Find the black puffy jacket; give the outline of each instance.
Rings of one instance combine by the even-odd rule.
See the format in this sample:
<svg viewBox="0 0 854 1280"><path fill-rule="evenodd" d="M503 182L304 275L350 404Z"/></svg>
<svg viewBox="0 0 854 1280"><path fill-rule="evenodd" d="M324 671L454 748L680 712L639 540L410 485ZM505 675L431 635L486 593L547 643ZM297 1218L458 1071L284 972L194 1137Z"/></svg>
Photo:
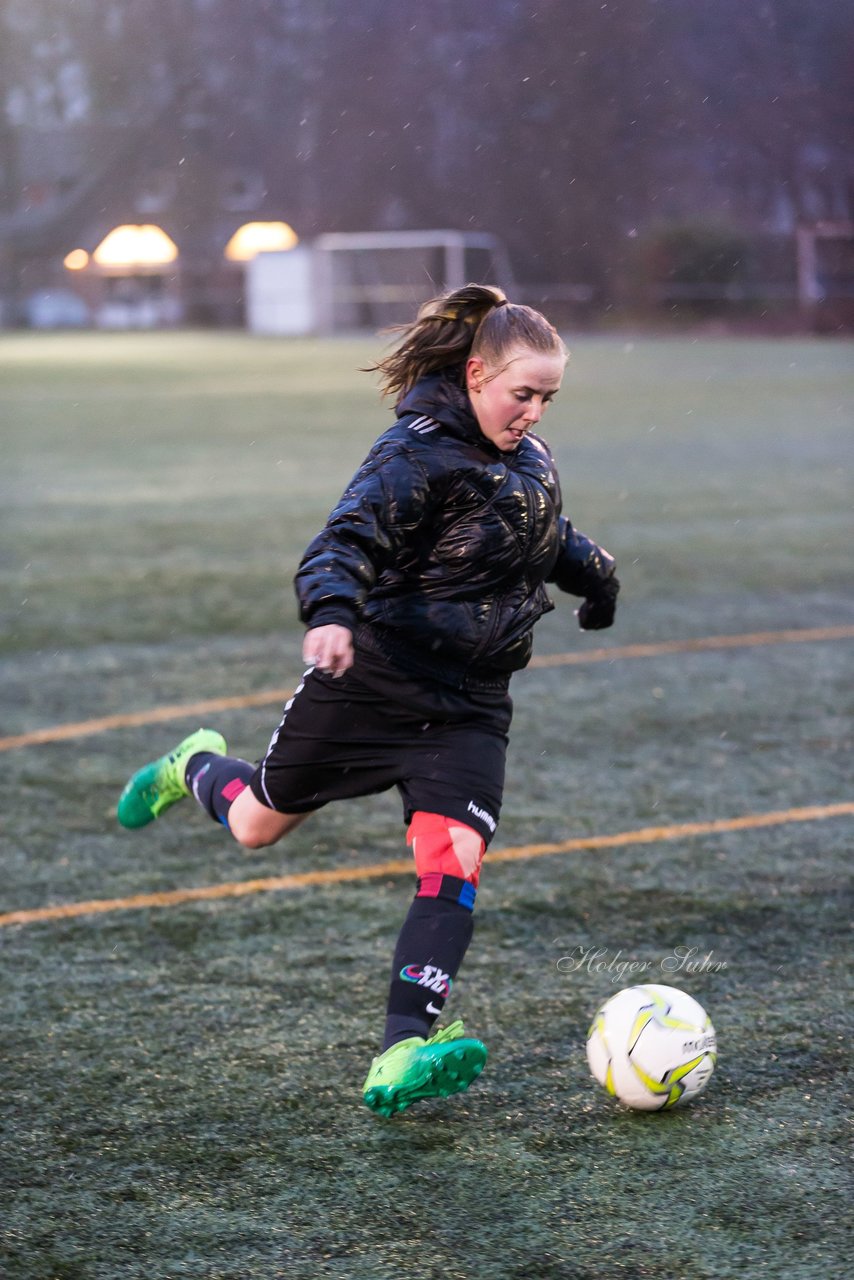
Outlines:
<svg viewBox="0 0 854 1280"><path fill-rule="evenodd" d="M499 678L526 665L531 655L533 625L553 607L544 584L552 581L559 589L593 600L617 593L613 559L560 515L561 495L555 464L547 445L535 435L526 436L514 452L502 453L481 434L466 393L447 371L421 380L399 405L397 423L380 437L300 563L295 582L303 622L312 627L335 623L351 628L359 643L407 670L465 686L469 677Z"/></svg>

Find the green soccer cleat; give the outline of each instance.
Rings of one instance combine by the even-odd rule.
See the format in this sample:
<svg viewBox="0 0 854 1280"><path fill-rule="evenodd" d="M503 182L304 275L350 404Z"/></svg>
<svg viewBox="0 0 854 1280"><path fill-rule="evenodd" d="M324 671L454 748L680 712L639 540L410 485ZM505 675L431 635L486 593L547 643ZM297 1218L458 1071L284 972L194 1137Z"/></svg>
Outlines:
<svg viewBox="0 0 854 1280"><path fill-rule="evenodd" d="M168 753L137 771L125 786L117 806L118 821L125 828L134 829L142 827L161 815L164 811L189 794L184 775L187 764L193 755L203 752L225 755L227 751L226 742L220 734L211 730L199 729Z"/></svg>
<svg viewBox="0 0 854 1280"><path fill-rule="evenodd" d="M462 1021L458 1020L426 1040L416 1037L399 1042L375 1058L363 1088L364 1103L375 1113L388 1117L423 1099L448 1096L467 1089L482 1071L487 1059L487 1047L477 1039L466 1038Z"/></svg>

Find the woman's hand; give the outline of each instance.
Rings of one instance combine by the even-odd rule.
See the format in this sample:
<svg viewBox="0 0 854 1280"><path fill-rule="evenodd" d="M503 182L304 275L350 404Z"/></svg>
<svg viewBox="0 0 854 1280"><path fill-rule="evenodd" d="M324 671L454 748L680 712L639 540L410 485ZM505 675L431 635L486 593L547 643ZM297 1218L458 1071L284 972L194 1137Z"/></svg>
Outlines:
<svg viewBox="0 0 854 1280"><path fill-rule="evenodd" d="M335 677L340 677L352 666L354 658L352 635L348 628L335 624L327 624L307 631L303 644L303 659L307 664Z"/></svg>
<svg viewBox="0 0 854 1280"><path fill-rule="evenodd" d="M620 589L620 582L613 573L602 585L599 591L593 596L587 598L576 612L581 630L597 630L609 628L614 620L617 596Z"/></svg>

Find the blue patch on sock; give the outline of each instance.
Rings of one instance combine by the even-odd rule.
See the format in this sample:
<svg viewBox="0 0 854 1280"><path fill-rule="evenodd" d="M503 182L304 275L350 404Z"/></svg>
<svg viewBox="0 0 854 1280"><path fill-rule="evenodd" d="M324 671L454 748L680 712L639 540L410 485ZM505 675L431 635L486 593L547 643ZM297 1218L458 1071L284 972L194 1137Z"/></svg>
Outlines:
<svg viewBox="0 0 854 1280"><path fill-rule="evenodd" d="M473 910L476 897L476 889L472 883L465 881L459 893L458 902L469 910Z"/></svg>

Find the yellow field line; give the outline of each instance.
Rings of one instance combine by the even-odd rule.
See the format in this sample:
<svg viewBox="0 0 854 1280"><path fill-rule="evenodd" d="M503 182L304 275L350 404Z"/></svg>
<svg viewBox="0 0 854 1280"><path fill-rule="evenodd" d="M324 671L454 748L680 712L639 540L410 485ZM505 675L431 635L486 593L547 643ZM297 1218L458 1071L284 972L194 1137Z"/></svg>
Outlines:
<svg viewBox="0 0 854 1280"><path fill-rule="evenodd" d="M854 638L854 625L842 625L833 627L715 636L605 648L561 654L534 656L527 669L537 669L676 654L786 643L803 643ZM113 729L141 726L185 718L204 716L226 710L284 704L292 695L293 689L275 689L247 695L216 698L191 703L168 705L139 712L120 714L56 726L0 738L0 752L30 746L64 741L97 734Z"/></svg>
<svg viewBox="0 0 854 1280"><path fill-rule="evenodd" d="M176 906L196 902L233 898L262 893L411 874L414 866L410 858L354 867L347 867L225 883L218 885L136 895L117 899L92 900L0 914L0 927L66 919L87 915ZM543 843L497 850L488 854L489 863L510 862L578 851L590 851L725 833L854 814L854 801L822 806L814 806L700 822L645 828L604 836L578 837L557 843Z"/></svg>
<svg viewBox="0 0 854 1280"><path fill-rule="evenodd" d="M562 665L571 665L614 660L661 656L669 654L718 650L733 648L761 646L783 643L806 643L839 639L854 638L854 625L841 625L833 627L771 631L732 635L711 636L598 649L565 654L534 656L528 667L545 668Z"/></svg>
<svg viewBox="0 0 854 1280"><path fill-rule="evenodd" d="M22 734L0 738L0 752L28 746L61 741L98 734L113 729L146 725L188 717L203 716L211 712L285 703L294 690L274 690L247 695L216 698L185 704L169 705L140 712L126 713L51 727Z"/></svg>

